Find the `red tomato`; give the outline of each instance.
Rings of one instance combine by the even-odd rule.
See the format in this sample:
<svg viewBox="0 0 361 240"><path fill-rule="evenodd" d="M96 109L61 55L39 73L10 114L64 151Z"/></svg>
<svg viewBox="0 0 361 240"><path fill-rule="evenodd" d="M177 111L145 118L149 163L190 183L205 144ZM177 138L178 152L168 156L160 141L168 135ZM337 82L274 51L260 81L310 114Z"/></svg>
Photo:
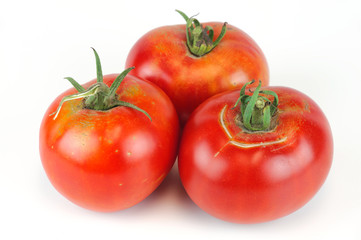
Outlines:
<svg viewBox="0 0 361 240"><path fill-rule="evenodd" d="M263 131L249 131L240 124L240 109L233 107L239 96L239 90L234 90L219 94L209 99L199 106L192 115L184 130L179 153L179 170L181 179L185 189L190 197L201 209L218 218L228 221L239 223L255 223L273 220L289 214L300 208L310 200L320 188L327 176L331 166L333 151L333 142L330 127L326 118L315 102L305 95L295 90L284 87L266 87L263 91L271 90L278 94L279 102L277 116L273 122L276 128Z"/></svg>
<svg viewBox="0 0 361 240"><path fill-rule="evenodd" d="M50 114L56 111L62 98L75 93L75 89L68 90L55 99L46 112L40 128L40 153L43 166L50 181L59 192L75 204L91 210L108 212L124 209L132 206L144 199L157 188L170 170L176 157L179 124L176 112L170 100L162 90L150 82L144 81L132 76L126 76L116 92L118 99L133 104L147 112L151 119L141 112L125 106L117 106L105 111L88 109L84 108L84 100L76 99L66 102L55 119ZM107 86L111 85L118 75L113 74L104 76L104 82ZM84 89L95 84L96 79L84 85Z"/></svg>
<svg viewBox="0 0 361 240"><path fill-rule="evenodd" d="M202 56L196 56L192 54L187 46L186 31L186 25L176 25L172 26L163 26L150 31L140 38L135 44L130 51L126 61L126 67L136 66L132 74L155 83L163 89L171 99L175 106L180 118L181 125L185 124L191 113L199 104L214 94L228 90L238 88L253 79L261 79L265 85L268 85L269 77L268 66L264 54L254 41L246 33L231 25L227 25L225 34L216 47L208 53ZM212 27L214 31L214 39L219 36L224 23L216 22L207 22L202 25Z"/></svg>

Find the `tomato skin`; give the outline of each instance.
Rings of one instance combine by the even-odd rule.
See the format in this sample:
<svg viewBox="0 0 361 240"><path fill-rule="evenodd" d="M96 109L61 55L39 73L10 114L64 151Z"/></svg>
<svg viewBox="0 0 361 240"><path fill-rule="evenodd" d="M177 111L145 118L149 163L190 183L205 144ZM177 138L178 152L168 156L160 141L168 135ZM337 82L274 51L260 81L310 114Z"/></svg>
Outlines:
<svg viewBox="0 0 361 240"><path fill-rule="evenodd" d="M55 99L46 112L42 121L40 131L40 152L42 163L48 177L55 188L68 199L79 206L96 211L110 212L128 208L143 200L156 189L170 170L175 161L179 130L179 125L177 115L173 105L164 92L152 83L127 75L117 91L120 100L132 103L148 112L152 118L152 121L143 113L127 107L116 107L106 111L97 111L82 108L82 100L72 100L64 104L57 118L53 120L54 116L48 116L55 112L62 98L75 93L75 89L68 90ZM104 76L104 81L109 87L118 75L113 74ZM87 88L97 81L93 80L83 86Z"/></svg>
<svg viewBox="0 0 361 240"><path fill-rule="evenodd" d="M280 102L279 107L279 124L275 130L267 133L247 133L237 126L234 120L239 108L231 109L239 96L239 90L219 94L202 103L192 115L183 132L178 159L180 176L184 187L189 196L201 209L218 218L235 223L257 223L273 220L289 214L300 208L313 197L323 184L331 167L333 152L333 142L330 127L326 118L315 102L305 95L293 89L282 87L265 87L278 94Z"/></svg>
<svg viewBox="0 0 361 240"><path fill-rule="evenodd" d="M175 25L173 26L166 26L157 28L147 33L138 40L129 52L126 62L126 67L135 66L132 74L155 83L163 89L171 99L175 106L180 119L181 125L185 124L191 113L200 103L217 93L233 89L239 88L252 79L258 80L262 80L264 86L267 86L269 82L269 72L267 63L264 54L254 41L244 32L237 28L231 25L227 25L227 31L224 37L219 44L209 53L201 57L196 57L189 52L186 43L186 25ZM214 36L217 37L224 23L214 22L203 23L203 26L211 26L214 30Z"/></svg>

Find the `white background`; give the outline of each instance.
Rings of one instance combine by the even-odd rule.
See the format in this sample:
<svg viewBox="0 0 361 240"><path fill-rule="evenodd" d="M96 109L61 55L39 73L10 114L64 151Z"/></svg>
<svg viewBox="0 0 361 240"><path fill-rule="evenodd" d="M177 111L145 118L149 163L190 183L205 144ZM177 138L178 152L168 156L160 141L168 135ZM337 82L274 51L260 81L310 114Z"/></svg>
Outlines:
<svg viewBox="0 0 361 240"><path fill-rule="evenodd" d="M316 1L232 1L223 0L217 3L210 1L143 1L121 1L31 0L12 1L0 0L0 161L0 220L0 239L198 239L281 239L361 239L361 123L361 1ZM56 96L71 86L63 77L70 76L83 83L95 78L95 61L90 47L94 47L101 56L104 74L122 72L128 51L138 38L148 31L159 26L184 23L183 18L176 13L174 9L179 9L190 15L200 13L198 18L201 22L212 21L225 21L240 28L249 34L263 50L267 58L271 74L271 85L282 85L295 88L305 93L315 100L326 114L332 127L335 147L333 165L327 181L315 197L303 208L284 218L263 224L249 225L231 224L214 218L203 212L190 201L182 189L176 167L159 188L143 202L127 210L109 214L92 212L73 205L56 191L49 182L42 168L38 150L38 133L41 120L46 109Z"/></svg>

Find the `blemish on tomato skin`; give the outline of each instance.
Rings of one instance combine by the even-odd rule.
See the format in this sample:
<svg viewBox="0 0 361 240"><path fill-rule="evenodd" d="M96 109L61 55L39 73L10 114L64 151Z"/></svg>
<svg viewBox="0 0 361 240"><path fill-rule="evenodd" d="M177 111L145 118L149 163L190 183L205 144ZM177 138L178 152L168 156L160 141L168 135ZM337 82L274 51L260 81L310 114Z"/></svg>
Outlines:
<svg viewBox="0 0 361 240"><path fill-rule="evenodd" d="M304 106L304 111L308 112L312 112L310 110L310 106L308 102L305 100L303 100Z"/></svg>
<svg viewBox="0 0 361 240"><path fill-rule="evenodd" d="M131 156L133 154L131 152L127 152L127 156Z"/></svg>
<svg viewBox="0 0 361 240"><path fill-rule="evenodd" d="M135 82L134 81L134 85L129 86L129 87L124 89L119 95L119 97L120 99L124 97L132 97L138 95L141 90L140 85Z"/></svg>
<svg viewBox="0 0 361 240"><path fill-rule="evenodd" d="M116 148L115 153L118 153L120 151L117 149Z"/></svg>
<svg viewBox="0 0 361 240"><path fill-rule="evenodd" d="M282 144L277 147L272 148L270 151L271 152L275 152L283 149L290 146L291 145L296 141L296 138L291 137L290 140L286 141Z"/></svg>
<svg viewBox="0 0 361 240"><path fill-rule="evenodd" d="M165 173L163 173L155 180L155 184L156 183L160 181L163 180L164 176L165 178Z"/></svg>
<svg viewBox="0 0 361 240"><path fill-rule="evenodd" d="M94 123L90 121L86 120L82 120L80 121L79 122L79 126L84 129L90 129L88 128L93 129L94 127Z"/></svg>

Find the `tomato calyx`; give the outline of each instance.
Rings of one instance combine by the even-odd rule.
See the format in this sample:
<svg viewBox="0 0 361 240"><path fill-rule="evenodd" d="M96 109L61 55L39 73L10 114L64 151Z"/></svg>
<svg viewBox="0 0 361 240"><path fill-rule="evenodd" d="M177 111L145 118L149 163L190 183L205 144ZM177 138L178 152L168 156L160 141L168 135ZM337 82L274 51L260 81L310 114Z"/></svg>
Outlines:
<svg viewBox="0 0 361 240"><path fill-rule="evenodd" d="M55 115L54 120L56 119L59 113L64 102L76 99L83 99L84 108L89 109L101 111L105 111L118 106L122 106L129 107L141 112L147 116L151 120L152 120L150 116L147 112L133 104L123 101L119 100L116 91L125 77L134 67L131 67L123 71L114 81L109 88L103 81L103 77L101 65L99 56L94 48L92 48L96 59L97 77L97 83L93 84L87 90L82 86L71 77L65 77L73 86L78 92L72 95L66 96L62 99L56 111L50 115Z"/></svg>
<svg viewBox="0 0 361 240"><path fill-rule="evenodd" d="M184 13L178 10L175 10L186 20L186 31L187 45L190 52L195 56L200 57L210 52L217 46L224 36L226 32L226 28L227 22L224 23L220 34L215 41L213 41L214 31L212 27L210 26L203 27L198 20L193 17L189 17Z"/></svg>
<svg viewBox="0 0 361 240"><path fill-rule="evenodd" d="M242 128L247 132L266 132L274 130L277 126L278 112L278 102L279 102L277 94L275 92L268 90L261 90L261 79L258 85L254 91L248 90L252 95L246 95L246 87L251 84L255 83L254 79L243 86L240 92L240 96L232 109L236 108L236 106L241 102L240 110L240 114L237 115L236 120L236 124ZM269 95L273 97L273 101L270 100L263 95Z"/></svg>

